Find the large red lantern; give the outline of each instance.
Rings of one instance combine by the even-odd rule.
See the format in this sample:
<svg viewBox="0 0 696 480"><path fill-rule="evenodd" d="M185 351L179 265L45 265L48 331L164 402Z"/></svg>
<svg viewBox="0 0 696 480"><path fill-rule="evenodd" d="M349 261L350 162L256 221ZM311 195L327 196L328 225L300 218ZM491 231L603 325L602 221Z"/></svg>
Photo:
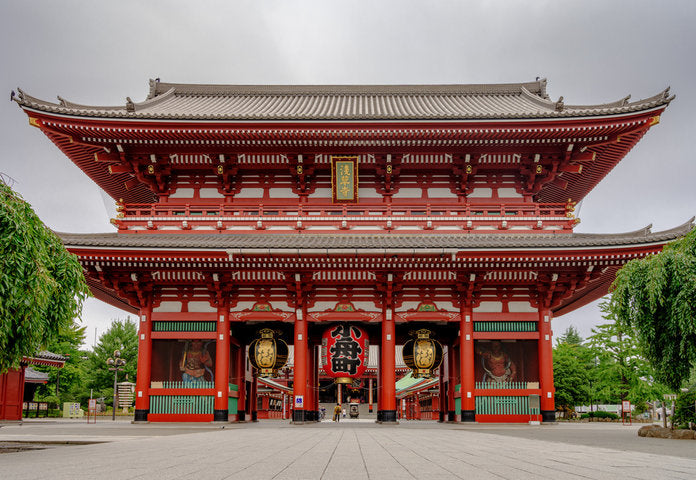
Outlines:
<svg viewBox="0 0 696 480"><path fill-rule="evenodd" d="M328 376L335 378L336 383L351 384L353 378L358 378L363 375L367 367L369 356L369 340L366 332L357 326L345 324L339 324L326 329L322 337L322 349L323 369Z"/></svg>

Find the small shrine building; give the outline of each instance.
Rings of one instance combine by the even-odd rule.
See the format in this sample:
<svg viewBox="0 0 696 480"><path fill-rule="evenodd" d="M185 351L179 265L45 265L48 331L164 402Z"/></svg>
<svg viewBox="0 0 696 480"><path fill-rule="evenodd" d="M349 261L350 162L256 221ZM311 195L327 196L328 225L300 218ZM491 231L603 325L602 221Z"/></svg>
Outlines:
<svg viewBox="0 0 696 480"><path fill-rule="evenodd" d="M317 420L326 377L320 374L322 333L335 324L359 326L378 351L377 367L349 385L377 404L377 421L397 421L396 349L420 330L442 344L444 361L435 373L440 421L525 422L534 416L548 422L555 421L551 320L606 295L618 269L628 261L654 254L692 228L691 222L661 233L647 229L617 234L577 234L574 207L607 175L658 121L673 97L666 90L648 99L595 105L573 105L549 99L545 79L526 83L478 85L307 86L174 84L151 80L147 99L114 106L84 106L63 99L51 104L20 91L15 99L36 127L118 203L113 233L59 234L67 248L79 258L95 297L139 316L139 357L136 390L136 421L226 421L256 418L258 381L248 363L248 346L265 328L292 347L292 368L279 372L277 382L292 390L292 419L298 423ZM268 410L278 412L280 396L269 395ZM528 401L540 397L540 409Z"/></svg>

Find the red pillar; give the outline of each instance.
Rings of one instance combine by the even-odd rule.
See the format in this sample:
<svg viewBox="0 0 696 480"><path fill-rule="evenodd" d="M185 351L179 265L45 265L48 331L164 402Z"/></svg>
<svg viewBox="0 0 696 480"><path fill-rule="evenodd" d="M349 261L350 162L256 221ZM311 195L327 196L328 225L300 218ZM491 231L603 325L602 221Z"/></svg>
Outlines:
<svg viewBox="0 0 696 480"><path fill-rule="evenodd" d="M140 317L137 372L136 385L136 396L134 422L146 422L148 418L149 408L149 389L151 381L152 343L151 337L152 325L152 297L150 296L146 306L140 309Z"/></svg>
<svg viewBox="0 0 696 480"><path fill-rule="evenodd" d="M237 421L245 421L246 417L245 405L246 401L246 385L245 376L246 366L245 364L246 360L245 355L246 347L241 342L236 352L235 361L235 379L238 387L237 416Z"/></svg>
<svg viewBox="0 0 696 480"><path fill-rule="evenodd" d="M214 381L215 385L214 416L214 421L227 422L228 418L229 376L229 367L230 345L229 309L226 300L218 309L218 314L216 348L215 377Z"/></svg>
<svg viewBox="0 0 696 480"><path fill-rule="evenodd" d="M455 366L456 360L454 347L450 344L447 351L448 374L447 409L447 422L456 422L455 399L454 395L455 393L455 383L456 385Z"/></svg>
<svg viewBox="0 0 696 480"><path fill-rule="evenodd" d="M387 307L384 312L382 323L382 338L381 361L380 372L381 370L381 387L382 397L380 406L381 410L378 410L378 421L386 423L393 423L397 421L396 411L395 374L395 349L396 345L395 330L395 326L392 307Z"/></svg>
<svg viewBox="0 0 696 480"><path fill-rule="evenodd" d="M369 413L372 413L373 409L373 379L369 377L368 382L368 407Z"/></svg>
<svg viewBox="0 0 696 480"><path fill-rule="evenodd" d="M305 421L315 421L315 381L316 377L315 372L315 367L314 346L310 344L308 347L307 364L308 371L307 378L308 382L306 402L305 406L306 410L305 417Z"/></svg>
<svg viewBox="0 0 696 480"><path fill-rule="evenodd" d="M540 385L542 394L540 403L542 419L543 422L555 422L555 401L554 397L555 391L553 374L552 345L552 336L551 325L552 313L549 309L543 308L539 308L539 341L538 348Z"/></svg>
<svg viewBox="0 0 696 480"><path fill-rule="evenodd" d="M475 422L475 400L474 393L475 385L474 362L473 316L471 307L462 307L460 317L460 361L461 383L460 391L461 395L461 422Z"/></svg>
<svg viewBox="0 0 696 480"><path fill-rule="evenodd" d="M293 393L295 399L293 413L293 423L304 423L305 419L305 402L307 398L307 352L307 324L305 318L304 308L296 309L296 317L294 325L294 370Z"/></svg>

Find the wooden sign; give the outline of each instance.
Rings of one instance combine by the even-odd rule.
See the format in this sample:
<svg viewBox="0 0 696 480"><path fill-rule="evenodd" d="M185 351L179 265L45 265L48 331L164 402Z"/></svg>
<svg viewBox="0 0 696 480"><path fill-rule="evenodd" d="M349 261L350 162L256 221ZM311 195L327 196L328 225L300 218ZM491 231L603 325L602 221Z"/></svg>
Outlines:
<svg viewBox="0 0 696 480"><path fill-rule="evenodd" d="M331 156L332 170L332 199L333 203L357 203L358 199L358 168L359 156Z"/></svg>

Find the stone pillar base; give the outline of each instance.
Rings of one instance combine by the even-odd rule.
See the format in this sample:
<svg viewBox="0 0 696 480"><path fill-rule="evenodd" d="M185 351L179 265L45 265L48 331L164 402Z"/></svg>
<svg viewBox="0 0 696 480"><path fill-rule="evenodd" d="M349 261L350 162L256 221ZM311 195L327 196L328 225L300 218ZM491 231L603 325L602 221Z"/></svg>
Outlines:
<svg viewBox="0 0 696 480"><path fill-rule="evenodd" d="M462 410L461 413L461 421L464 422L475 422L475 411L473 410Z"/></svg>
<svg viewBox="0 0 696 480"><path fill-rule="evenodd" d="M306 420L306 412L303 410L293 410L292 421L293 424L303 424Z"/></svg>
<svg viewBox="0 0 696 480"><path fill-rule="evenodd" d="M378 416L380 423L389 423L394 424L398 423L397 421L397 417L396 410L383 410L380 412L378 412Z"/></svg>
<svg viewBox="0 0 696 480"><path fill-rule="evenodd" d="M216 409L214 411L214 416L213 421L216 422L228 422L229 417L228 412L228 410L218 409L220 410Z"/></svg>
<svg viewBox="0 0 696 480"><path fill-rule="evenodd" d="M148 419L149 409L136 409L134 413L134 423L147 423Z"/></svg>
<svg viewBox="0 0 696 480"><path fill-rule="evenodd" d="M541 411L542 421L544 423L556 423L556 418L555 411L553 410L543 410Z"/></svg>

